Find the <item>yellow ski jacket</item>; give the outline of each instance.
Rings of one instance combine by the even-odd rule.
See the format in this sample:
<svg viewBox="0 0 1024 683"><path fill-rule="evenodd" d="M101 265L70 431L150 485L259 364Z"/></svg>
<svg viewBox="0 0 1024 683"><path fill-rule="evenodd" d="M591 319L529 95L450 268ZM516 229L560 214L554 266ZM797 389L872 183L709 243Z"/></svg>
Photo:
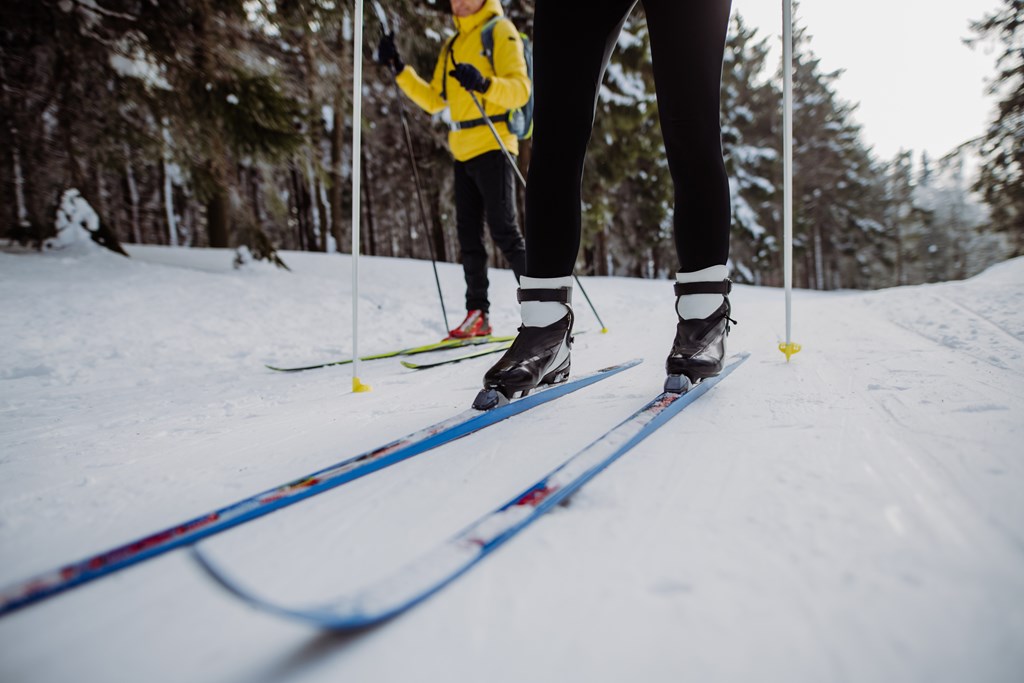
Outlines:
<svg viewBox="0 0 1024 683"><path fill-rule="evenodd" d="M454 69L455 63L470 63L492 82L487 92L475 94L489 117L501 116L510 109L523 106L529 100L531 84L528 76L521 37L511 21L503 18L494 26L494 66L483 52L481 33L483 26L495 15L505 17L500 0L486 0L479 11L467 17L453 17L457 35L445 42L429 83L419 76L408 64L397 76L397 84L417 105L430 114L435 114L450 106L452 122L480 120L481 115L471 96L449 72ZM488 126L484 125L449 131L449 147L456 161L465 161L490 151L498 150L499 146ZM518 140L503 121L493 123L511 154L518 154ZM441 97L446 85L447 100Z"/></svg>

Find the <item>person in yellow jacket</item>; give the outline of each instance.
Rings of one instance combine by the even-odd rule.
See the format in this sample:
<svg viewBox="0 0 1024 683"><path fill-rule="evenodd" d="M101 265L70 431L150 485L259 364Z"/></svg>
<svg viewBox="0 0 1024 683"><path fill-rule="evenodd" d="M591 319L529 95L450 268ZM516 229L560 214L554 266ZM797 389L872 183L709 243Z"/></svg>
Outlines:
<svg viewBox="0 0 1024 683"><path fill-rule="evenodd" d="M531 85L527 70L522 40L514 24L505 17L500 0L449 0L456 34L444 43L429 83L401 60L392 34L383 36L378 47L378 62L392 68L399 86L410 99L426 112L434 115L449 107L450 113L449 147L454 160L454 183L457 231L466 283L466 319L449 334L454 338L490 335L487 264L483 230L485 216L494 242L508 261L517 279L525 272L525 245L518 227L514 172L478 108L480 103L511 155L518 155L518 138L509 130L506 122L509 110L523 106L529 100ZM502 17L493 27L493 56L484 55L482 29L493 17Z"/></svg>

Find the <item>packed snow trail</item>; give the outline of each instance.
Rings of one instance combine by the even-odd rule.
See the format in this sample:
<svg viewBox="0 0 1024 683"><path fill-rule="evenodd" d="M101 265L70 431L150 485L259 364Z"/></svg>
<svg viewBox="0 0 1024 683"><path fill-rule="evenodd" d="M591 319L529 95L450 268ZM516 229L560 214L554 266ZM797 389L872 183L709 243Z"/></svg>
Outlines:
<svg viewBox="0 0 1024 683"><path fill-rule="evenodd" d="M370 587L330 598L330 602L310 607L291 607L250 591L221 570L199 544L193 548L193 555L210 576L232 594L265 611L332 630L353 631L375 625L411 609L448 585L556 506L567 503L570 497L594 477L636 446L731 373L750 356L745 354L728 362L719 375L697 383L674 384L616 426L600 434L584 449L570 456L555 469L514 496L508 502L471 523L468 527L404 567L397 568ZM274 549L263 546L263 553Z"/></svg>
<svg viewBox="0 0 1024 683"><path fill-rule="evenodd" d="M753 357L709 402L700 401L603 473L536 527L418 609L372 633L346 641L320 637L315 630L256 613L211 585L184 553L176 552L0 620L0 681L176 681L531 680L1016 681L1024 667L1024 340L1024 260L1017 259L964 282L870 292L794 292L794 337L805 349L788 364L776 348L784 333L780 290L737 286L730 353L750 351ZM285 253L292 274L259 265L232 271L230 251L130 247L132 260L101 252L0 255L0 333L6 349L0 369L0 585L116 544L335 462L341 445L355 453L461 410L476 392L488 357L417 373L389 360L364 366L371 393L354 396L344 367L290 376L263 369L349 355L349 274L345 256ZM574 375L635 355L648 361L591 391L531 415L529 431L508 423L450 445L442 458L415 459L219 536L212 550L245 578L301 605L339 583L356 586L434 546L589 443L596 427L614 425L662 385L662 363L673 335L671 282L589 277L585 282L611 332L578 337L573 356ZM430 263L368 257L362 261L361 349L392 348L397 324L409 346L443 333L418 291L433 284ZM518 324L512 273L492 271L492 323L499 334L512 334ZM442 287L457 302L463 286L459 267L441 264ZM279 549L272 556L250 556L255 536ZM276 587L275 580L299 574L304 580ZM595 327L586 310L579 309L580 326Z"/></svg>
<svg viewBox="0 0 1024 683"><path fill-rule="evenodd" d="M258 518L434 449L602 380L639 364L641 360L635 359L554 385L542 386L525 396L487 409L468 409L458 414L304 476L214 510L83 559L76 560L8 586L0 586L0 617L71 589Z"/></svg>

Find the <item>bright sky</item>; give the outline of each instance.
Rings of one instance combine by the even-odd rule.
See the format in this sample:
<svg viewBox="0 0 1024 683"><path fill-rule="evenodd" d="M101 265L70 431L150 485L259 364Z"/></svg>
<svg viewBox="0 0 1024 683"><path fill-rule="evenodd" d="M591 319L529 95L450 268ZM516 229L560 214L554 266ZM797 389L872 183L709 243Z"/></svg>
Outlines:
<svg viewBox="0 0 1024 683"><path fill-rule="evenodd" d="M823 70L846 69L835 87L844 101L861 104L854 118L863 126L863 139L882 161L893 157L901 147L927 152L936 159L960 144L983 133L994 109L994 99L985 94L985 82L995 74L996 49L981 45L972 50L962 43L962 38L969 36L969 23L1002 6L1000 0L859 0L855 2L832 0L801 0L797 10L798 20L811 34L811 49L820 59ZM738 11L748 24L758 28L760 37L775 36L772 45L781 46L782 0L733 0L733 12ZM778 62L774 55L771 62L773 71Z"/></svg>

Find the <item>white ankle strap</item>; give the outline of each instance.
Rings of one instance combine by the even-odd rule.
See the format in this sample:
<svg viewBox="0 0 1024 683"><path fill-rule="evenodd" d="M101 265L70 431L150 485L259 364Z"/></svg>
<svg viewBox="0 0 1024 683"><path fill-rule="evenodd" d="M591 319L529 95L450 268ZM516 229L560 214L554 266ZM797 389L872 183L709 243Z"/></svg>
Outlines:
<svg viewBox="0 0 1024 683"><path fill-rule="evenodd" d="M563 318L568 310L571 310L571 295L573 283L572 275L555 278L534 278L526 276L520 276L520 288L519 295L521 303L522 324L527 327L545 327ZM557 298L548 299L548 294L534 294L532 290L539 290L554 291L558 293Z"/></svg>

